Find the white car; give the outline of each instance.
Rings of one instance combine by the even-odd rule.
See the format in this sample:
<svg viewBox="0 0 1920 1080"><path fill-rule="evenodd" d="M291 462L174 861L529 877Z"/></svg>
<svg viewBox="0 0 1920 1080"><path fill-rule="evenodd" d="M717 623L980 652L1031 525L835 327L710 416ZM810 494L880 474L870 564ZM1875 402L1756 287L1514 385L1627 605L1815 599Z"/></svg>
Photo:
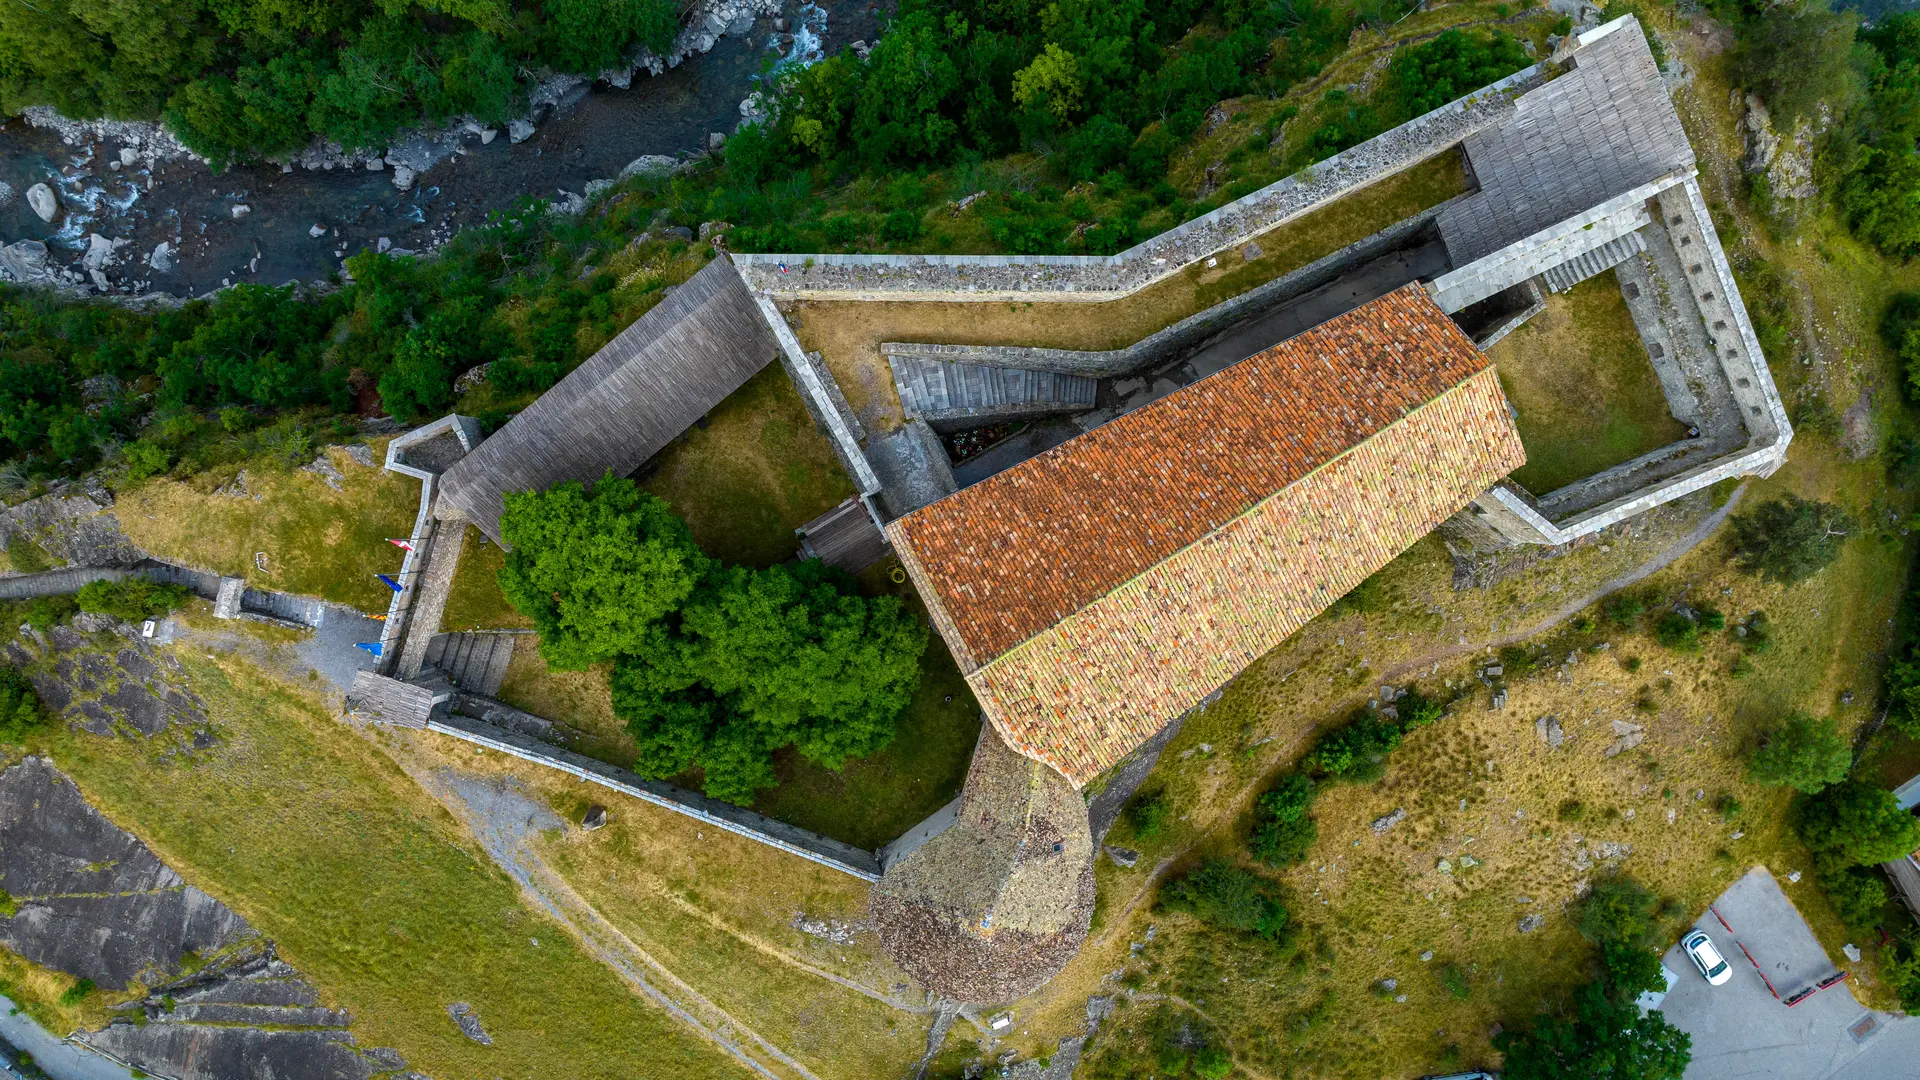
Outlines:
<svg viewBox="0 0 1920 1080"><path fill-rule="evenodd" d="M1723 985L1731 979L1731 967L1721 955L1706 933L1701 931L1695 931L1682 940L1681 947L1711 986Z"/></svg>

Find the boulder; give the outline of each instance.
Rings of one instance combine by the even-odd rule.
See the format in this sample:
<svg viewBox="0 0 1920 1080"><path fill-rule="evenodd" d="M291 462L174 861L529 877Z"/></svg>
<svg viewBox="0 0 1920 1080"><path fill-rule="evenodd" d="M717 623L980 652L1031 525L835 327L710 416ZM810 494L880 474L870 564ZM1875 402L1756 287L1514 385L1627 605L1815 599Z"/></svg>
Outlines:
<svg viewBox="0 0 1920 1080"><path fill-rule="evenodd" d="M535 130L534 125L526 120L513 120L508 123L507 128L510 143L515 144L521 143L533 135Z"/></svg>
<svg viewBox="0 0 1920 1080"><path fill-rule="evenodd" d="M0 279L12 284L25 285L39 285L56 283L48 266L48 249L43 242L32 240L22 240L9 245L0 246Z"/></svg>
<svg viewBox="0 0 1920 1080"><path fill-rule="evenodd" d="M162 241L155 246L148 258L148 263L151 268L160 272L170 272L174 267L174 255L170 242Z"/></svg>
<svg viewBox="0 0 1920 1080"><path fill-rule="evenodd" d="M235 220L239 220L247 216L250 212L250 206L246 204L236 204L230 209L231 217Z"/></svg>
<svg viewBox="0 0 1920 1080"><path fill-rule="evenodd" d="M36 183L27 189L26 196L29 206L44 222L51 223L59 213L58 200L50 187L44 183Z"/></svg>
<svg viewBox="0 0 1920 1080"><path fill-rule="evenodd" d="M637 176L648 177L663 177L673 174L681 165L675 157L663 155L643 155L626 164L619 173L619 179L626 179Z"/></svg>
<svg viewBox="0 0 1920 1080"><path fill-rule="evenodd" d="M414 185L417 175L414 169L405 165L396 165L393 170L392 181L397 189L404 192L411 189Z"/></svg>

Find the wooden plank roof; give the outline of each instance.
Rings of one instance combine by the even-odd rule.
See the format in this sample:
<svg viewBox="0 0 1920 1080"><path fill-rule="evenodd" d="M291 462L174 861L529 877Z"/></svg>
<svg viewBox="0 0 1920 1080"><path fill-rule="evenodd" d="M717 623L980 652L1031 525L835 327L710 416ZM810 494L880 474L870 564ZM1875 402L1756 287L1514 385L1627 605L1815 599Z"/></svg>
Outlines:
<svg viewBox="0 0 1920 1080"><path fill-rule="evenodd" d="M543 489L570 479L591 483L610 469L615 476L626 476L746 382L777 354L777 346L748 290L727 258L716 258L447 471L442 478L443 515L467 518L498 542L504 492Z"/></svg>
<svg viewBox="0 0 1920 1080"><path fill-rule="evenodd" d="M1452 204L1439 216L1440 228L1455 267L1462 267L1556 223L1694 163L1695 157L1638 20L1624 15L1606 33L1573 51L1573 69L1518 98L1515 115L1466 139L1465 152L1480 190Z"/></svg>
<svg viewBox="0 0 1920 1080"><path fill-rule="evenodd" d="M1083 784L1525 460L1491 364L1415 283L1387 295L893 523L888 534L990 719L1012 745Z"/></svg>

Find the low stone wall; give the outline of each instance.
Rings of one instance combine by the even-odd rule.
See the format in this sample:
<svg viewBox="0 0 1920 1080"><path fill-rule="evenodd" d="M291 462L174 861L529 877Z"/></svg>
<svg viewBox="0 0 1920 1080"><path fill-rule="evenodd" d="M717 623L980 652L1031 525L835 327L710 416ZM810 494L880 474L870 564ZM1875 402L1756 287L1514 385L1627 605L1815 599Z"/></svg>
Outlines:
<svg viewBox="0 0 1920 1080"><path fill-rule="evenodd" d="M883 868L876 854L766 817L762 815L667 784L642 778L632 772L540 741L534 738L461 715L429 720L427 729L566 773L675 812L869 882L877 881Z"/></svg>
<svg viewBox="0 0 1920 1080"><path fill-rule="evenodd" d="M1085 351L1015 346L956 345L919 343L882 343L881 352L888 357L928 359L1097 377L1123 377L1199 348L1216 335L1245 320L1252 319L1335 280L1353 268L1406 245L1455 200L1415 214L1351 245L1202 311L1118 350Z"/></svg>
<svg viewBox="0 0 1920 1080"><path fill-rule="evenodd" d="M1039 293L1051 300L1105 301L1131 294L1217 252L1227 250L1328 203L1427 160L1512 115L1517 94L1546 80L1546 65L1536 64L1114 256L736 254L732 257L752 291L780 299L965 300L1033 299Z"/></svg>

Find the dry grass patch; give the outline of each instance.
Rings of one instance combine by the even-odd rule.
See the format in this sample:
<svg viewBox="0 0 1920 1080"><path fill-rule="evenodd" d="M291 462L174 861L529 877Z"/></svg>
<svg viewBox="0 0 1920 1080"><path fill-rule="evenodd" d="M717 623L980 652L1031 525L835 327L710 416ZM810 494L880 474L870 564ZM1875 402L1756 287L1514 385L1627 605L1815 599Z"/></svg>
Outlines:
<svg viewBox="0 0 1920 1080"><path fill-rule="evenodd" d="M1527 461L1512 477L1531 492L1543 494L1686 437L1687 430L1672 414L1613 274L1604 274L1547 299L1547 308L1491 349L1503 388L1514 407Z"/></svg>
<svg viewBox="0 0 1920 1080"><path fill-rule="evenodd" d="M505 550L488 540L477 528L466 526L464 545L441 620L441 629L448 631L531 628L532 622L509 603L500 589L497 576L505 563Z"/></svg>
<svg viewBox="0 0 1920 1080"><path fill-rule="evenodd" d="M419 483L413 479L355 462L342 448L324 450L343 475L340 491L332 489L319 475L299 470L276 472L256 467L246 470L246 498L214 493L234 479L224 472L202 474L187 480L152 479L119 494L113 511L130 540L156 557L246 580L250 586L319 597L370 612L385 612L392 593L373 575L397 572L404 553L386 541L410 536L418 509ZM383 459L384 442L373 443L374 461Z"/></svg>
<svg viewBox="0 0 1920 1080"><path fill-rule="evenodd" d="M862 422L881 433L901 424L901 411L890 370L878 347L884 341L1023 345L1086 350L1117 349L1370 235L1391 224L1467 190L1459 154L1450 151L1258 236L1262 255L1247 261L1236 251L1225 252L1214 269L1199 263L1125 298L1095 303L1059 300L955 302L798 301L788 305L785 312L806 349L819 350Z"/></svg>

